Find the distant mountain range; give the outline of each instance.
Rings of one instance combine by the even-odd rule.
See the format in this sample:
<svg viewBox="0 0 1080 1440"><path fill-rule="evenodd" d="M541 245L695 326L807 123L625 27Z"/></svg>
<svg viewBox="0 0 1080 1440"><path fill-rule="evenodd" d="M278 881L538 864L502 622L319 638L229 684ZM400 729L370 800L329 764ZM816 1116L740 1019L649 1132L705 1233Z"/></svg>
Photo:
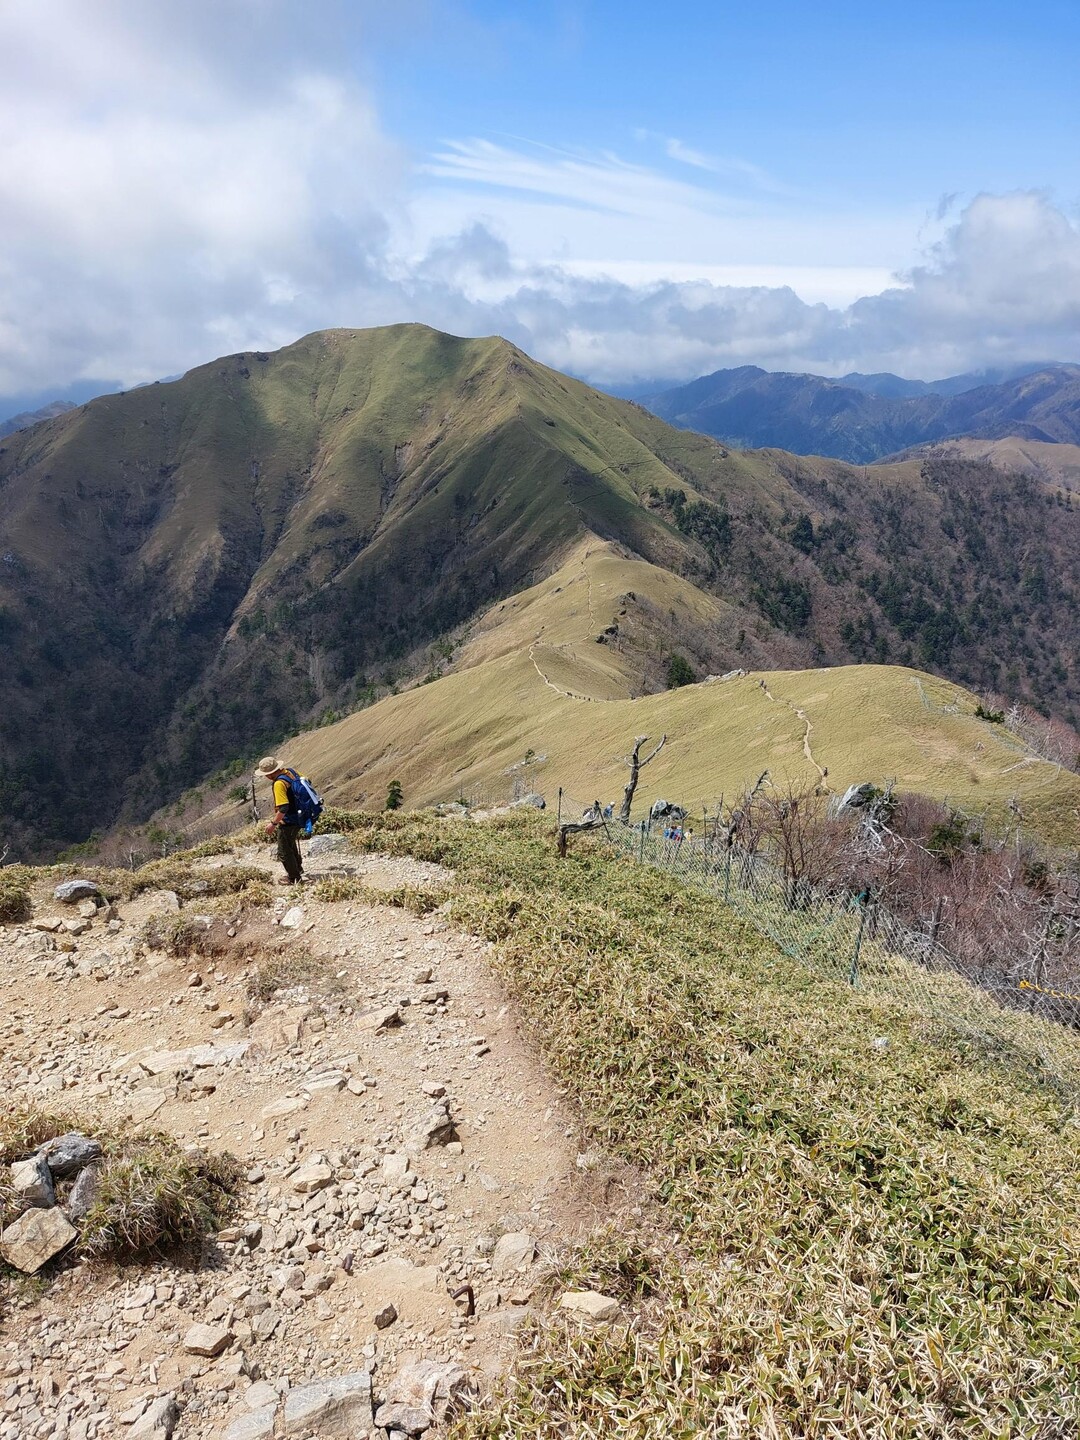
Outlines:
<svg viewBox="0 0 1080 1440"><path fill-rule="evenodd" d="M818 454L865 464L920 445L963 436L991 440L1014 436L1027 441L1080 444L1080 365L1050 364L1019 372L988 372L983 376L958 376L934 382L909 381L897 376L849 374L838 381L808 374L765 371L753 366L723 370L640 400L641 404L671 424L713 436L733 448L781 448L800 454Z"/></svg>
<svg viewBox="0 0 1080 1440"><path fill-rule="evenodd" d="M42 421L53 419L75 408L75 405L70 402L58 400L50 403L39 409L32 411L24 411L0 422L0 439L37 424Z"/></svg>

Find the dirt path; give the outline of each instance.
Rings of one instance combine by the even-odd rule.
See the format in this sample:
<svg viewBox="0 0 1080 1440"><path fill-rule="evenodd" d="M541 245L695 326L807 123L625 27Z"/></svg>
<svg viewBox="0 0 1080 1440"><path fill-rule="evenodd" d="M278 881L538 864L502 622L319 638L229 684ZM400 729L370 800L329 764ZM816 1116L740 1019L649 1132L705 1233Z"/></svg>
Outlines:
<svg viewBox="0 0 1080 1440"><path fill-rule="evenodd" d="M451 930L444 920L356 902L317 904L304 890L283 890L262 926L288 919L294 955L309 946L339 993L300 980L254 1015L246 993L250 961L183 961L146 951L138 937L148 915L175 907L175 898L157 893L122 906L111 927L95 920L67 955L29 926L0 929L0 1079L10 1100L40 1099L134 1119L193 1143L237 1154L248 1171L241 1218L191 1269L162 1261L116 1273L67 1268L39 1295L0 1318L0 1440L112 1437L155 1397L174 1395L182 1409L177 1440L231 1436L246 1404L316 1377L371 1369L376 1391L409 1359L459 1360L482 1385L506 1362L510 1336L529 1312L541 1259L583 1224L575 1124L518 1025L488 963L488 946ZM306 862L309 875L348 869L375 886L443 884L453 879L439 867L346 851ZM186 1354L181 1339L194 1322L220 1323L234 1336L217 1360ZM161 1064L154 1053L210 1044L242 1051L223 1065ZM416 1150L408 1142L445 1101L456 1138ZM296 1178L311 1164L326 1164L332 1180L309 1192ZM263 848L207 864L273 864ZM471 1319L449 1292L471 1284L478 1313ZM381 1330L373 1318L390 1303L398 1318ZM378 1012L394 1013L398 1021L373 1029ZM39 904L36 921L61 910Z"/></svg>
<svg viewBox="0 0 1080 1440"><path fill-rule="evenodd" d="M810 737L813 731L813 725L805 711L790 701L774 696L762 679L760 685L762 690L770 701L784 706L789 709L803 722L804 728L802 740L802 746L805 758L818 772L820 781L825 782L827 777L826 769L821 766L813 755L810 743Z"/></svg>
<svg viewBox="0 0 1080 1440"><path fill-rule="evenodd" d="M544 644L541 630L531 644L528 652L528 656L542 682L548 687L564 698L589 703L616 703L602 697L584 695L564 689L554 683L544 671L536 657L536 650ZM588 626L580 641L569 641L559 645L546 646L552 651L563 650L588 640L595 635L597 627L594 605L592 577L586 563L591 552L586 551L581 560L582 572L587 585Z"/></svg>

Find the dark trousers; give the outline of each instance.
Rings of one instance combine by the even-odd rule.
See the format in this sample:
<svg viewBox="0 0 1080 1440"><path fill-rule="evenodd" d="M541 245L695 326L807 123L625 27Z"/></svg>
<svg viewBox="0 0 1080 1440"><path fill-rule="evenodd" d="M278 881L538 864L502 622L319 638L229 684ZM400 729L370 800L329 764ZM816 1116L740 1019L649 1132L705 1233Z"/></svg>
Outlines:
<svg viewBox="0 0 1080 1440"><path fill-rule="evenodd" d="M280 825L277 829L277 855L291 881L298 882L302 876L302 860L299 841L300 827L295 825Z"/></svg>

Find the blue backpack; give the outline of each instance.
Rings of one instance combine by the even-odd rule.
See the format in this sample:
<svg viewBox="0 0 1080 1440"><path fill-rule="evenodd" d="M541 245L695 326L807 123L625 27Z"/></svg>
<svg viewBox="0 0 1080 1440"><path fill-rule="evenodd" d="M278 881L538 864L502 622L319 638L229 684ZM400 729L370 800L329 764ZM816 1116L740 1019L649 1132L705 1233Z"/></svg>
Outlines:
<svg viewBox="0 0 1080 1440"><path fill-rule="evenodd" d="M295 770L285 769L281 774L288 788L290 799L290 809L297 817L296 823L302 827L305 836L310 836L323 811L323 802L309 780L299 775Z"/></svg>

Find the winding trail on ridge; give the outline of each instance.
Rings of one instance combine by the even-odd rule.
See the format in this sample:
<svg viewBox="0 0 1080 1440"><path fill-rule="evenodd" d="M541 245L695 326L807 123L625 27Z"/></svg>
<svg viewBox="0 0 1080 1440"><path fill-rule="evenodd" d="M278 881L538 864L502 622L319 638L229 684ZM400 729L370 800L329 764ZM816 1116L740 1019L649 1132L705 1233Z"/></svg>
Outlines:
<svg viewBox="0 0 1080 1440"><path fill-rule="evenodd" d="M616 703L610 699L579 694L562 688L555 684L542 669L535 655L536 648L542 644L542 628L528 649L528 657L542 682L556 693L564 698L589 703ZM587 584L587 599L589 622L586 634L581 640L586 640L596 627L592 578L586 563L592 551L586 551L581 560L582 571ZM580 642L568 641L561 644L547 647L553 650L561 650Z"/></svg>
<svg viewBox="0 0 1080 1440"><path fill-rule="evenodd" d="M790 701L773 695L762 678L760 685L768 699L774 703L782 705L791 710L803 723L805 728L802 739L802 746L804 755L807 760L817 771L822 782L826 782L826 771L817 761L811 749L810 739L813 729L813 724L804 710ZM825 789L829 788L825 783Z"/></svg>

